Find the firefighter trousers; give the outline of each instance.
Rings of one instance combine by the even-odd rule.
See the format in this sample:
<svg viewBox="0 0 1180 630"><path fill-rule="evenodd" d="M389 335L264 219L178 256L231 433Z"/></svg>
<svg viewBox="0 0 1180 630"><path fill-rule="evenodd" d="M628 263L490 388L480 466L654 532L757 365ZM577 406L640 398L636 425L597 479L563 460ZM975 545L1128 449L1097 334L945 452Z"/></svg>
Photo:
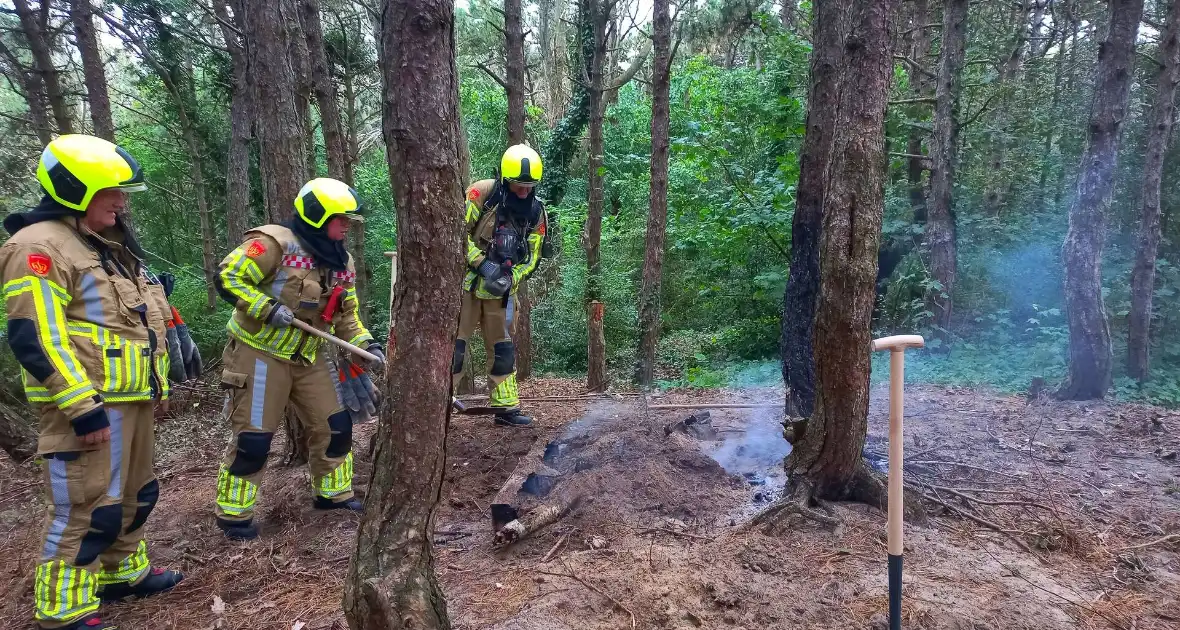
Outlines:
<svg viewBox="0 0 1180 630"><path fill-rule="evenodd" d="M62 627L99 608L97 589L102 586L122 582L137 583L148 575L149 564L144 536L144 525L158 499L159 487L153 472L154 438L154 415L152 401L106 405L111 435L111 441L92 450L44 453L44 486L49 508L45 523L40 565L36 566L34 584L34 617L43 628ZM41 414L61 414L56 408L45 407Z"/></svg>
<svg viewBox="0 0 1180 630"><path fill-rule="evenodd" d="M477 328L481 330L484 340L488 364L489 392L490 406L509 409L519 407L519 401L515 365L515 349L511 338L517 298L480 299L476 297L473 291L463 291L460 319L452 363L453 387L457 387L470 353L468 347L470 337Z"/></svg>
<svg viewBox="0 0 1180 630"><path fill-rule="evenodd" d="M226 521L251 521L274 433L282 422L288 403L292 406L309 440L309 464L314 494L335 501L343 501L352 498L352 419L340 400L331 366L322 350L315 364L298 363L277 358L254 348L231 336L223 355L222 387L227 389L225 413L229 419L233 433L218 473L215 514Z"/></svg>

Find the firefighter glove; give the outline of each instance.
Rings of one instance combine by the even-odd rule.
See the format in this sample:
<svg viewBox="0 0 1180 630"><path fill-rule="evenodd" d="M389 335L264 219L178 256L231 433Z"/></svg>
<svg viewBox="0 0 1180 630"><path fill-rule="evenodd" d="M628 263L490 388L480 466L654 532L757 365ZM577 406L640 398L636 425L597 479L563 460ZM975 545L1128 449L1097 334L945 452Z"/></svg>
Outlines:
<svg viewBox="0 0 1180 630"><path fill-rule="evenodd" d="M368 361L368 369L383 369L386 364L386 358L380 344L375 343L370 345L365 349L376 357L376 361Z"/></svg>
<svg viewBox="0 0 1180 630"><path fill-rule="evenodd" d="M166 337L169 357L169 368L168 379L174 382L182 382L186 380L186 374L183 354L177 330L173 327L168 329Z"/></svg>
<svg viewBox="0 0 1180 630"><path fill-rule="evenodd" d="M267 319L267 323L276 328L286 328L290 326L294 320L294 313L290 308L282 304L276 304L272 309Z"/></svg>

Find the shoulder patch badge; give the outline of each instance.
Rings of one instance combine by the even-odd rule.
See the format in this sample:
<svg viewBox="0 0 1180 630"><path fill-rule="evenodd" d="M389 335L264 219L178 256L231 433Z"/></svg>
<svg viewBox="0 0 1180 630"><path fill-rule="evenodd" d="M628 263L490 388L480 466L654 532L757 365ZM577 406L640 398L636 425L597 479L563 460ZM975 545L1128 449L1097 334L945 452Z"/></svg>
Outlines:
<svg viewBox="0 0 1180 630"><path fill-rule="evenodd" d="M255 258L262 255L266 252L266 246L259 240L253 240L246 249L246 255L251 258Z"/></svg>
<svg viewBox="0 0 1180 630"><path fill-rule="evenodd" d="M479 189L473 188L468 191L467 199L473 202L478 201L480 194Z"/></svg>
<svg viewBox="0 0 1180 630"><path fill-rule="evenodd" d="M52 267L52 263L50 257L44 254L37 253L28 255L27 260L28 269L37 275L44 276L48 274Z"/></svg>

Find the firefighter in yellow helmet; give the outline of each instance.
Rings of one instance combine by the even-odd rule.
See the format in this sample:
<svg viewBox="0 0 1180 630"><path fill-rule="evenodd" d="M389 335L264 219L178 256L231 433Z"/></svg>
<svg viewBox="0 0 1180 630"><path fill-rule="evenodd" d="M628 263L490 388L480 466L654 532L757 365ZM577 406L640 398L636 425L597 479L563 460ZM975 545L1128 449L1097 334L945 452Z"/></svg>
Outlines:
<svg viewBox="0 0 1180 630"><path fill-rule="evenodd" d="M293 406L309 437L313 503L317 509L362 509L352 492L353 457L351 445L352 419L341 398L339 376L320 339L292 325L295 318L367 349L378 357L376 368L385 364L383 350L359 319L353 260L344 244L351 221L362 221L358 193L342 182L321 177L306 183L294 201L297 216L281 225L265 225L248 231L244 242L221 262L217 289L236 308L226 327L230 337L223 354L222 386L228 389L226 407L233 434L219 471L216 490L215 511L218 525L230 539L249 540L258 536L253 514L272 439L288 404Z"/></svg>
<svg viewBox="0 0 1180 630"><path fill-rule="evenodd" d="M97 630L115 627L102 623L97 614L100 602L158 593L174 587L182 578L179 572L149 567L143 527L157 500L160 490L153 472L154 436L153 405L168 398L168 357L163 316L166 302L163 289L145 269L142 251L123 218L128 192L145 190L143 174L137 162L123 149L103 139L82 135L64 135L44 148L36 174L45 195L35 210L7 216L2 225L12 236L0 249L0 268L8 317L7 341L21 365L26 396L40 414L38 452L44 461L44 487L49 508L34 583L34 616L40 627Z"/></svg>
<svg viewBox="0 0 1180 630"><path fill-rule="evenodd" d="M452 367L455 384L461 376L468 354L468 340L476 328L481 328L489 362L489 405L502 409L495 417L495 423L510 426L530 425L533 420L520 411L515 370L515 351L512 338L517 291L526 278L536 270L545 248L547 225L546 213L534 190L543 175L540 155L526 145L516 145L507 149L501 160L500 178L477 181L467 189L465 206L466 238L465 258L468 269L464 282L460 319Z"/></svg>

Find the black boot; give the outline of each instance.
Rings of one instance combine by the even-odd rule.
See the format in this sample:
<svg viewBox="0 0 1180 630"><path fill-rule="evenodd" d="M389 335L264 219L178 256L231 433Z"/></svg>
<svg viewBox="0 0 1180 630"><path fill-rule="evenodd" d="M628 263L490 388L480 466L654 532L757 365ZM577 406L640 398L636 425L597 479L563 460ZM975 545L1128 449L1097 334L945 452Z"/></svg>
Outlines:
<svg viewBox="0 0 1180 630"><path fill-rule="evenodd" d="M242 521L235 521L219 518L217 520L217 525L224 533L226 537L232 540L252 540L257 538L259 534L257 527L253 525L252 520Z"/></svg>
<svg viewBox="0 0 1180 630"><path fill-rule="evenodd" d="M98 597L104 602L114 602L130 597L143 598L170 590L183 579L183 575L178 571L155 568L149 571L146 577L135 584L127 582L122 582L99 586L97 590Z"/></svg>
<svg viewBox="0 0 1180 630"><path fill-rule="evenodd" d="M117 630L117 626L103 622L97 613L92 613L72 622L71 624L57 628L56 630ZM39 629L45 627L38 625Z"/></svg>
<svg viewBox="0 0 1180 630"><path fill-rule="evenodd" d="M314 508L320 510L331 510L342 509L359 512L363 511L363 504L355 498L351 498L341 501L334 501L328 498L320 496L315 496L313 503Z"/></svg>
<svg viewBox="0 0 1180 630"><path fill-rule="evenodd" d="M533 421L531 417L520 412L519 408L514 408L495 415L494 420L495 424L505 426L526 426L531 425Z"/></svg>

